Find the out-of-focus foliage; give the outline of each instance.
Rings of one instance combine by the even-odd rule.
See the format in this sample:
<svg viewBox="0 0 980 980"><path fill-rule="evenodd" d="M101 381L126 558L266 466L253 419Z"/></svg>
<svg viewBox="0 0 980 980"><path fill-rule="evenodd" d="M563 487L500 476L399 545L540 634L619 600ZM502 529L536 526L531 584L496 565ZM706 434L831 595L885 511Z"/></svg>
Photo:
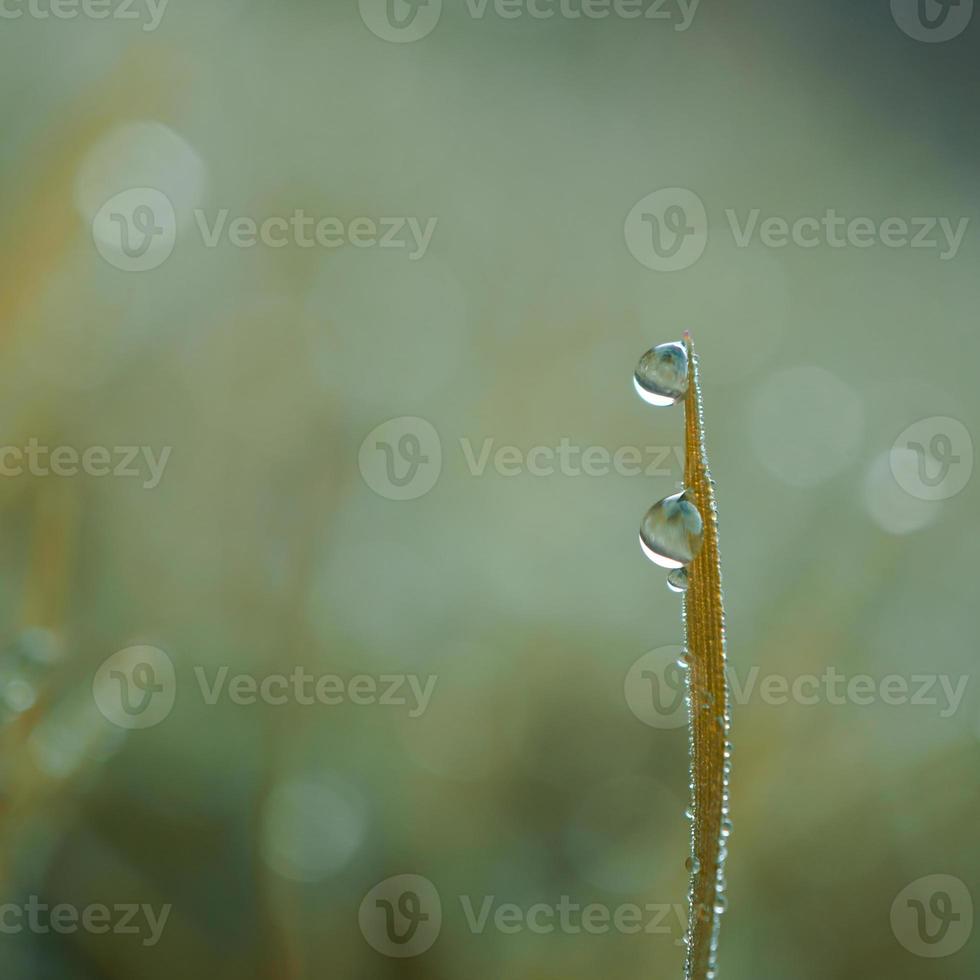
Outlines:
<svg viewBox="0 0 980 980"><path fill-rule="evenodd" d="M478 5L447 2L431 34L398 44L370 30L356 3L170 0L155 30L146 4L139 19L0 19L0 448L0 554L0 968L5 978L546 978L679 977L687 880L687 733L644 703L668 682L632 667L650 650L682 642L677 600L635 544L641 514L681 480L678 418L641 404L629 376L643 349L693 330L703 364L713 474L719 486L730 658L735 676L733 818L722 976L973 980L978 938L947 954L909 929L920 900L927 934L943 931L943 887L905 900L903 889L931 875L953 876L979 899L975 560L980 540L975 477L943 501L914 495L916 450L895 440L921 420L978 418L977 244L976 24L946 44L920 43L898 28L886 5L710 4L663 19L473 16ZM637 202L660 188L687 188L707 210L705 253L686 268L656 272L630 254L623 223ZM107 202L134 187L162 192L175 208L173 254L142 272L108 260L95 239L119 226ZM143 933L26 926L30 904L170 908L157 942ZM766 219L824 218L830 212L875 223L873 244L776 245L760 231ZM173 665L171 710L144 729L105 709L111 693L153 696L161 676L132 673L150 654L104 663L132 646L159 649ZM886 245L882 222L929 216L940 248ZM61 476L30 447L96 449L85 472ZM242 247L238 218L274 219L277 241ZM290 221L297 212L329 223L329 243L303 244ZM311 684L267 687L252 702L233 677L297 676ZM949 256L938 219L970 224ZM383 930L390 912L396 937L433 941L416 957ZM963 896L951 892L950 934L967 926ZM369 891L394 875L420 876L402 893ZM567 907L598 905L590 929ZM948 465L967 466L959 434ZM411 498L415 469L433 485Z"/></svg>

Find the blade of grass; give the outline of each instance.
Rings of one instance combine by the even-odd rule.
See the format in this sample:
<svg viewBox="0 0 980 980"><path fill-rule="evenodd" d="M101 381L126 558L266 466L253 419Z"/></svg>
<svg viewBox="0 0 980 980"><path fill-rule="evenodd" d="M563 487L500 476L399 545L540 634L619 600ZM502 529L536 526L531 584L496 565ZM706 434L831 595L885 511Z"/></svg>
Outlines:
<svg viewBox="0 0 980 980"><path fill-rule="evenodd" d="M698 361L690 334L684 333L689 363L689 384L685 404L685 481L704 522L704 546L689 567L689 586L684 598L684 621L689 668L687 672L690 714L692 845L687 957L685 972L686 980L708 980L715 976L720 911L724 903L724 866L728 821L728 760L729 698L725 669L725 639L716 505L704 442L702 397Z"/></svg>

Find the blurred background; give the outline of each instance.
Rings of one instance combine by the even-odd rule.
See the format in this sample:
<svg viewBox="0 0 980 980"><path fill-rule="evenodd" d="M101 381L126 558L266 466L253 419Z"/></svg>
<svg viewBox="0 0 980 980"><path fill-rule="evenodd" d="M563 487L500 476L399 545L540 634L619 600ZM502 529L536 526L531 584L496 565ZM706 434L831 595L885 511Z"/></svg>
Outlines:
<svg viewBox="0 0 980 980"><path fill-rule="evenodd" d="M708 446L718 495L734 704L733 820L721 976L976 978L980 961L972 904L980 894L976 559L980 538L972 437L978 410L978 30L972 3L774 4L630 0L378 1L5 0L0 19L0 473L0 964L6 978L680 977L687 882L687 735L675 658L681 640L680 603L635 541L643 512L679 486L682 411L642 404L630 380L641 352L691 329L701 358Z"/></svg>

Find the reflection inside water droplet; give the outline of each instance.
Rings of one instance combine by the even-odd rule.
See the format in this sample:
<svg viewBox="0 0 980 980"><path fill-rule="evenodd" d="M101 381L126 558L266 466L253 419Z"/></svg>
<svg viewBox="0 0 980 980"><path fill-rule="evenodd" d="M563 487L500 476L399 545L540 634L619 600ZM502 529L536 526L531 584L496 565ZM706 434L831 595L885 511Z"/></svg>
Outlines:
<svg viewBox="0 0 980 980"><path fill-rule="evenodd" d="M683 593L687 591L689 583L689 575L686 567L671 569L666 578L668 588L673 592L678 593Z"/></svg>
<svg viewBox="0 0 980 980"><path fill-rule="evenodd" d="M688 384L688 360L686 347L681 342L672 342L657 346L648 351L640 358L634 373L634 385L641 398L649 404L661 407L674 405L686 395Z"/></svg>
<svg viewBox="0 0 980 980"><path fill-rule="evenodd" d="M645 554L652 562L669 569L677 569L690 563L700 550L703 542L703 521L698 509L687 497L687 492L683 491L665 498L650 508L643 520L640 531L640 543Z"/></svg>

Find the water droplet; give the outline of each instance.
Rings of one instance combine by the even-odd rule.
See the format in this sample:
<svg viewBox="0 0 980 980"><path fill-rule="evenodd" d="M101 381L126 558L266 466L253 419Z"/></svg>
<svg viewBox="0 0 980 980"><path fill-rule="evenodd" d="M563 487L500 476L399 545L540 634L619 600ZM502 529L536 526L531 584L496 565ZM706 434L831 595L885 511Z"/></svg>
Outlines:
<svg viewBox="0 0 980 980"><path fill-rule="evenodd" d="M634 372L634 385L641 398L649 404L662 407L676 404L685 396L688 386L688 360L686 346L679 341L659 345L646 352L640 359Z"/></svg>
<svg viewBox="0 0 980 980"><path fill-rule="evenodd" d="M728 838L731 834L733 829L733 825L731 819L726 819L722 821L721 830L721 834L723 838Z"/></svg>
<svg viewBox="0 0 980 980"><path fill-rule="evenodd" d="M703 543L703 521L698 509L687 496L687 490L667 497L652 506L643 519L640 531L640 541L643 551L650 560L665 568L676 569L690 563L698 553Z"/></svg>
<svg viewBox="0 0 980 980"><path fill-rule="evenodd" d="M685 862L685 867L693 874L700 874L700 863L697 857L688 857Z"/></svg>
<svg viewBox="0 0 980 980"><path fill-rule="evenodd" d="M676 593L682 593L687 591L689 583L689 576L687 568L682 567L671 570L667 576L667 585L670 590Z"/></svg>

